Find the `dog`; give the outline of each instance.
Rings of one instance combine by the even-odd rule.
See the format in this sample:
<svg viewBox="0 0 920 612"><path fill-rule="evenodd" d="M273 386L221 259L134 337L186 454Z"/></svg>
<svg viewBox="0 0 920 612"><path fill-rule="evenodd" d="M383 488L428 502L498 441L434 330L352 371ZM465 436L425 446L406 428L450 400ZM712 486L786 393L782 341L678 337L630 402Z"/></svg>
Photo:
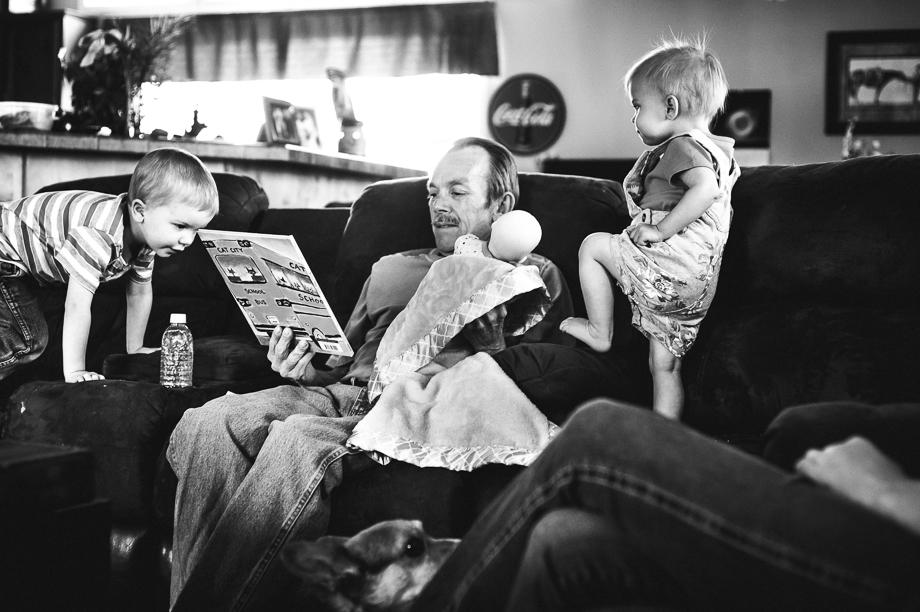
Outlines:
<svg viewBox="0 0 920 612"><path fill-rule="evenodd" d="M331 612L402 612L409 609L412 603L458 544L457 539L434 539L426 534L420 521L412 520L391 520L376 524L349 538L337 536L324 536L315 541L293 541L282 549L281 558L286 568L302 581L301 595L314 605L324 606Z"/></svg>

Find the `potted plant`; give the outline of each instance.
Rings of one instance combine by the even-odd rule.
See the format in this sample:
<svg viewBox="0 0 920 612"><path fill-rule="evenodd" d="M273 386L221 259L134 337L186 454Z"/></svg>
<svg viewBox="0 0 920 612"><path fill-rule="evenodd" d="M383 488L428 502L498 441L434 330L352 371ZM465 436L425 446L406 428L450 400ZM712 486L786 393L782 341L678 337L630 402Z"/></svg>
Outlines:
<svg viewBox="0 0 920 612"><path fill-rule="evenodd" d="M107 127L116 135L131 137L139 135L140 118L139 95L141 85L146 82L161 82L168 77L170 53L180 36L193 19L187 16L165 16L151 19L149 31L128 26L122 30L116 21L110 29L98 29L81 37L70 60L65 62L64 75L72 84L73 115L70 119L72 129L77 131Z"/></svg>

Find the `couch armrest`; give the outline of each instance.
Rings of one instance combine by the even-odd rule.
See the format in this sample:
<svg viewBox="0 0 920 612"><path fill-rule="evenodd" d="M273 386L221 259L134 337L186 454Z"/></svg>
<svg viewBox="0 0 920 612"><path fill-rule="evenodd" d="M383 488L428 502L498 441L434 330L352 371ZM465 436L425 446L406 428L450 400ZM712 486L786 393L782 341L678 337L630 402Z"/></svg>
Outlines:
<svg viewBox="0 0 920 612"><path fill-rule="evenodd" d="M276 380L267 385L261 380L209 385L180 389L167 389L157 384L111 380L75 384L61 381L27 383L16 391L9 401L7 433L10 439L87 448L93 453L96 494L112 500L112 517L115 522L134 521L155 524L153 488L157 460L172 431L186 409L198 406L229 391L244 393L276 385Z"/></svg>

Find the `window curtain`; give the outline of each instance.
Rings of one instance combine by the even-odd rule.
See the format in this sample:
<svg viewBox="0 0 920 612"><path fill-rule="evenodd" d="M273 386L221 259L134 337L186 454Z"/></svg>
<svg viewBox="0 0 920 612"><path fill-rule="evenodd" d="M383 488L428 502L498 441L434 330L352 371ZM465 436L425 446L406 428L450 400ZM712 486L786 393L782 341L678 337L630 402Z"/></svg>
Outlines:
<svg viewBox="0 0 920 612"><path fill-rule="evenodd" d="M431 73L498 75L498 55L494 5L490 2L386 7L355 9L246 14L198 15L174 50L171 63L170 78L177 81L230 81L325 78L327 67L342 70L349 76L401 76ZM149 27L149 20L120 20L135 27Z"/></svg>

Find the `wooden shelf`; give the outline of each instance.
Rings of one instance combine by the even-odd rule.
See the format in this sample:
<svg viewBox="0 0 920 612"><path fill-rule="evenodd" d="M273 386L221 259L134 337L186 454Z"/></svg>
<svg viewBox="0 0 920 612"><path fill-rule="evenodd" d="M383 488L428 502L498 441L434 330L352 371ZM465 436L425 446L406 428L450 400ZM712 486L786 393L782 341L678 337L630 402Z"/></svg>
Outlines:
<svg viewBox="0 0 920 612"><path fill-rule="evenodd" d="M351 202L369 184L380 180L424 176L426 171L396 166L352 155L311 151L295 145L273 146L265 144L238 145L214 141L129 139L48 132L0 132L0 201L17 199L49 184L79 178L131 172L139 159L149 151L164 147L179 147L197 155L213 172L231 172L251 176L264 187L273 208L295 208L322 207L331 202Z"/></svg>

